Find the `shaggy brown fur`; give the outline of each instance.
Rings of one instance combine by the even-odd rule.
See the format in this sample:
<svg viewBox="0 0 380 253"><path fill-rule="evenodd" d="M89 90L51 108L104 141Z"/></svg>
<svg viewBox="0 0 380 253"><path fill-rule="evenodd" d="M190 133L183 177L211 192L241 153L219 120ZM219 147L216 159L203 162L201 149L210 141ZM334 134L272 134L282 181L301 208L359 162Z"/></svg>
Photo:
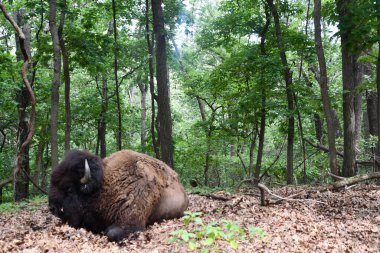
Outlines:
<svg viewBox="0 0 380 253"><path fill-rule="evenodd" d="M113 154L103 160L103 183L98 191L86 195L82 192L76 192L80 199L77 205L71 203L69 207L84 208L91 209L91 211L86 210L79 212L84 214L87 217L82 217L82 222L81 226L94 230L100 230L93 223L99 222L106 229L106 233L110 240L119 241L132 232L145 229L147 225L166 219L181 217L188 206L188 199L183 187L179 181L177 173L163 162L149 156L132 151L124 150ZM57 200L49 196L49 203L56 203L64 200ZM65 206L62 208L65 213ZM78 221L78 216L74 218ZM61 208L56 206L54 209ZM74 181L78 182L78 178ZM91 229L95 227L98 229Z"/></svg>

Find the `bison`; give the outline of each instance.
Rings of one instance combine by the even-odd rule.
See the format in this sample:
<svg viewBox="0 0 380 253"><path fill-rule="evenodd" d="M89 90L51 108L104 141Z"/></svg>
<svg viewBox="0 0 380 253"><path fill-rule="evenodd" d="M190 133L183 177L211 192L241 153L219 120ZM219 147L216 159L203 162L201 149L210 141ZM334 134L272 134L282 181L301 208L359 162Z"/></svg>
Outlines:
<svg viewBox="0 0 380 253"><path fill-rule="evenodd" d="M130 233L143 230L150 224L163 220L181 217L188 206L188 199L183 187L179 181L177 173L163 162L147 155L128 150L123 150L113 154L103 160L93 154L83 151L75 150L69 152L61 163L52 171L48 202L50 211L72 227L78 228L82 227L95 233L105 232L110 241L120 241Z"/></svg>

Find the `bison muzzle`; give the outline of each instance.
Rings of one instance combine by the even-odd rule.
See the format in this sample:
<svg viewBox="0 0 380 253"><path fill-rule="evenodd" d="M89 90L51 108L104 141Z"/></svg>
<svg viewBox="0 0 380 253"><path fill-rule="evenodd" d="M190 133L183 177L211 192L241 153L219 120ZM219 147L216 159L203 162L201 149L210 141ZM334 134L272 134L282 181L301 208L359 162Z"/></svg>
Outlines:
<svg viewBox="0 0 380 253"><path fill-rule="evenodd" d="M166 219L181 217L188 206L188 199L183 187L179 181L177 173L164 163L147 155L127 150L120 151L102 160L98 157L87 152L77 150L68 152L63 161L52 171L49 195L49 208L52 213L71 226L77 228L83 227L95 233L105 232L110 241L120 241L130 233L146 229L147 225Z"/></svg>

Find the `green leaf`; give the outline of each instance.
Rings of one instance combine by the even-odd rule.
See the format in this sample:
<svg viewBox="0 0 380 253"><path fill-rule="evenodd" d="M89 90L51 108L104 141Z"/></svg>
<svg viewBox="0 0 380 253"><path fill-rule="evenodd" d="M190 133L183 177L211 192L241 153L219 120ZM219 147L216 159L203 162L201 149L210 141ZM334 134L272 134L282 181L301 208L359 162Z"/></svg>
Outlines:
<svg viewBox="0 0 380 253"><path fill-rule="evenodd" d="M203 241L203 245L208 246L210 246L214 243L215 239L211 237L208 237L207 239Z"/></svg>
<svg viewBox="0 0 380 253"><path fill-rule="evenodd" d="M238 243L234 240L230 240L229 243L232 248L236 250L237 248L238 250Z"/></svg>
<svg viewBox="0 0 380 253"><path fill-rule="evenodd" d="M197 245L195 241L192 240L188 242L188 246L189 250L191 250L192 251L197 249Z"/></svg>

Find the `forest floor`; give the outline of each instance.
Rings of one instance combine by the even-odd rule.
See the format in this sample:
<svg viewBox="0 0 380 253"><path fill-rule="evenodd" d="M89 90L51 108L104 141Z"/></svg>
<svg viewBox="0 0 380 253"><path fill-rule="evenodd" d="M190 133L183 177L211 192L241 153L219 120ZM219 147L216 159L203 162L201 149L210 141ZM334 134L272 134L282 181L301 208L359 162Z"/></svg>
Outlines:
<svg viewBox="0 0 380 253"><path fill-rule="evenodd" d="M218 223L214 224L214 232L225 225L234 222L246 232L250 226L263 229L266 237L251 237L247 235L235 236L236 244L220 239L213 241L208 241L210 245L205 245L200 241L197 248L194 252L201 252L207 250L211 252L358 252L380 252L380 186L372 185L361 185L336 192L314 192L313 188L299 187L285 187L274 190L277 195L286 196L301 192L297 200L284 201L266 206L260 206L260 200L255 190L244 190L231 194L223 192L216 193L212 196L221 196L226 199L221 200L211 197L189 194L190 202L189 211L194 212L202 212L201 218L204 225ZM170 243L171 232L183 229L188 231L194 230L198 227L201 232L206 230L199 224L193 224L185 225L183 220L171 220L150 226L146 231L133 234L120 243L110 243L105 236L93 234L82 229L75 229L63 224L49 212L45 201L38 206L26 207L15 213L0 214L0 252L7 252L123 252L189 252L188 243ZM222 220L229 220L223 224ZM182 237L187 241L186 235ZM230 232L234 229L230 227Z"/></svg>

